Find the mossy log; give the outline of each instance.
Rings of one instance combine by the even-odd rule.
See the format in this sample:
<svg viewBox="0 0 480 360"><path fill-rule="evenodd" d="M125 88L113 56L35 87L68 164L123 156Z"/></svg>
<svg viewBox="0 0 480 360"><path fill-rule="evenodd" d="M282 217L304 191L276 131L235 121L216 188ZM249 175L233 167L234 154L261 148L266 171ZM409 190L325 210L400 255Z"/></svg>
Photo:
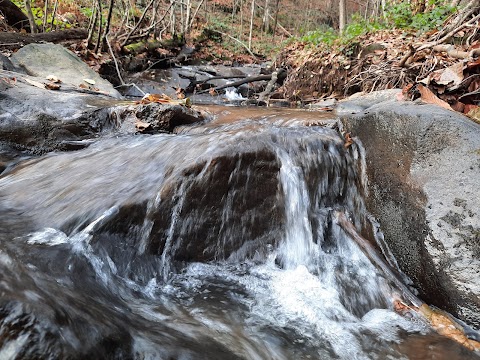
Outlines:
<svg viewBox="0 0 480 360"><path fill-rule="evenodd" d="M11 48L18 48L24 45L32 43L49 42L57 43L58 42L68 40L85 39L88 35L87 30L83 29L70 29L68 30L54 31L50 32L31 34L8 32L0 32L0 42L2 45L2 47Z"/></svg>

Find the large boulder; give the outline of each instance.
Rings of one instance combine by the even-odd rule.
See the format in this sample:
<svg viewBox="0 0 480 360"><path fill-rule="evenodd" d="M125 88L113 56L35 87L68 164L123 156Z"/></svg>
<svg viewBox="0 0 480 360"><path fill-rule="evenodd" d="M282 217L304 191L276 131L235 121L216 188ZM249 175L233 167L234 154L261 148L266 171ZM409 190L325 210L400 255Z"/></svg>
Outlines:
<svg viewBox="0 0 480 360"><path fill-rule="evenodd" d="M0 81L0 155L6 152L5 147L27 152L29 154L41 154L56 150L75 150L89 145L92 140L100 136L114 133L127 134L135 134L138 130L137 121L149 125L148 132L172 132L175 127L203 120L203 116L196 111L183 106L153 103L149 104L136 104L132 102L120 102L107 96L86 91L64 83L59 91L49 90L31 84L38 84L45 83L44 79L6 71L0 71L0 77L8 80Z"/></svg>
<svg viewBox="0 0 480 360"><path fill-rule="evenodd" d="M120 94L108 81L103 79L93 70L72 52L57 44L45 43L47 44L30 44L25 46L11 56L11 60L14 65L22 69L29 75L45 78L50 75L54 75L63 82L77 87L81 85L94 89L107 94L115 98L121 98ZM94 85L89 82L85 82L85 79L94 81Z"/></svg>
<svg viewBox="0 0 480 360"><path fill-rule="evenodd" d="M401 103L395 100L394 92L372 97L369 107L358 98L343 103L341 108L343 112L340 116L346 128L364 144L366 151L370 195L367 199L367 207L380 222L387 241L401 268L414 282L424 300L451 312L480 329L480 126L462 115L435 106L410 103Z"/></svg>

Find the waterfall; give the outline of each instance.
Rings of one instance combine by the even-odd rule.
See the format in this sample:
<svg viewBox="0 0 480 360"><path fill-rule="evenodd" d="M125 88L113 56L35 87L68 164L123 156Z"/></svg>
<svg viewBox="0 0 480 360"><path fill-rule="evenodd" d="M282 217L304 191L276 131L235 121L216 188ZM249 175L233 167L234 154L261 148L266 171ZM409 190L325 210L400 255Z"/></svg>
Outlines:
<svg viewBox="0 0 480 360"><path fill-rule="evenodd" d="M382 276L332 218L333 209L346 212L360 231L369 217L364 200L367 190L365 154L359 141L348 147L333 126L305 126L309 113L278 113L252 118L247 110L232 121L219 118L206 124L180 129L178 134L101 139L88 148L75 152L47 155L26 163L0 177L0 349L0 358L225 359L383 359L410 358L413 348L426 358L430 351L448 351L450 359L469 358L453 343L444 343L419 319L402 317L392 309L392 299L397 290ZM393 265L397 264L376 230L382 249Z"/></svg>

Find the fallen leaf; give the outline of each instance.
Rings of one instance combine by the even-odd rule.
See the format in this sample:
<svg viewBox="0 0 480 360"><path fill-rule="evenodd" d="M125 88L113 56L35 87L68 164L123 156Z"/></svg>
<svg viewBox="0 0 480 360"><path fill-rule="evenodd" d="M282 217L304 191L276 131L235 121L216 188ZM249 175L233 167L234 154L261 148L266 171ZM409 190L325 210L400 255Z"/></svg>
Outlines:
<svg viewBox="0 0 480 360"><path fill-rule="evenodd" d="M8 84L13 85L15 85L17 81L16 77L10 77L12 78L7 77L3 77L0 79Z"/></svg>
<svg viewBox="0 0 480 360"><path fill-rule="evenodd" d="M85 89L89 89L89 86L86 85L82 83L77 86L80 88Z"/></svg>
<svg viewBox="0 0 480 360"><path fill-rule="evenodd" d="M463 71L465 67L464 63L460 62L444 69L438 70L432 73L432 80L436 82L439 85L447 85L449 90L454 90L460 85L464 78Z"/></svg>
<svg viewBox="0 0 480 360"><path fill-rule="evenodd" d="M191 105L191 101L189 98L179 99L178 100L170 98L168 95L164 94L147 94L139 101L135 103L139 104L160 103L170 104L175 105L182 105L188 107L192 106Z"/></svg>
<svg viewBox="0 0 480 360"><path fill-rule="evenodd" d="M450 105L452 108L454 110L458 112L463 113L465 108L465 104L459 101L455 100L454 101L450 103Z"/></svg>
<svg viewBox="0 0 480 360"><path fill-rule="evenodd" d="M464 107L464 113L467 114L472 110L478 108L478 105L466 104Z"/></svg>
<svg viewBox="0 0 480 360"><path fill-rule="evenodd" d="M437 105L449 110L453 110L448 103L440 99L430 90L424 86L418 83L417 88L421 95L421 100L426 103L431 104Z"/></svg>
<svg viewBox="0 0 480 360"><path fill-rule="evenodd" d="M480 108L479 106L475 106L477 107L471 109L466 115L470 118L476 122L480 124Z"/></svg>
<svg viewBox="0 0 480 360"><path fill-rule="evenodd" d="M32 80L31 80L27 78L23 79L28 83L39 88L44 89L45 89L45 84Z"/></svg>
<svg viewBox="0 0 480 360"><path fill-rule="evenodd" d="M45 78L48 80L52 82L53 83L61 83L61 81L57 76L53 75L49 75Z"/></svg>
<svg viewBox="0 0 480 360"><path fill-rule="evenodd" d="M59 90L61 86L60 84L52 82L45 84L45 87L50 90Z"/></svg>

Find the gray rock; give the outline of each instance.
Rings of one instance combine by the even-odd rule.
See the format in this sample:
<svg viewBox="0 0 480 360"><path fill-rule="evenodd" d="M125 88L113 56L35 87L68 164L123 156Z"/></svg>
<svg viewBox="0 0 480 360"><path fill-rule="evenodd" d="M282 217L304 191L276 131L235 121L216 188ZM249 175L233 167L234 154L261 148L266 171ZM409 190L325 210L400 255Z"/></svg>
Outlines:
<svg viewBox="0 0 480 360"><path fill-rule="evenodd" d="M355 114L360 113L377 104L386 102L395 103L397 100L397 96L403 91L400 89L389 89L387 90L377 91L365 94L366 93L358 93L351 96L338 102L336 109L337 114Z"/></svg>
<svg viewBox="0 0 480 360"><path fill-rule="evenodd" d="M10 60L10 59L2 54L0 54L0 70L15 71L16 69L15 67Z"/></svg>
<svg viewBox="0 0 480 360"><path fill-rule="evenodd" d="M131 103L120 102L107 96L77 91L77 88L63 83L61 89L56 91L39 88L28 83L25 79L39 83L46 82L41 78L26 76L17 73L0 71L0 76L15 76L17 80L15 84L0 81L0 154L9 152L13 149L36 155L56 150L75 150L89 145L92 139L97 138L101 135L122 134L132 134L137 132L135 125L136 120L149 121L152 125L149 132L173 132L174 126L190 124L204 119L198 112L181 106L174 106L158 104L138 105Z"/></svg>
<svg viewBox="0 0 480 360"><path fill-rule="evenodd" d="M59 78L62 82L76 86L82 84L89 86L83 79L90 79L96 81L92 87L115 98L121 98L120 93L106 80L101 77L73 53L60 45L54 44L28 44L12 55L11 60L15 66L23 69L27 74L44 78L49 75L54 75Z"/></svg>
<svg viewBox="0 0 480 360"><path fill-rule="evenodd" d="M329 98L331 99L327 99L316 102L308 105L308 108L313 109L329 107L334 107L337 102L337 100L333 98Z"/></svg>
<svg viewBox="0 0 480 360"><path fill-rule="evenodd" d="M386 238L403 271L413 279L425 301L451 312L476 327L480 327L480 126L462 115L433 106L408 103L399 103L390 100L365 107L369 110L354 116L343 116L344 125L356 138L361 140L366 149L370 194L366 206L380 222ZM351 105L345 101L346 107Z"/></svg>

